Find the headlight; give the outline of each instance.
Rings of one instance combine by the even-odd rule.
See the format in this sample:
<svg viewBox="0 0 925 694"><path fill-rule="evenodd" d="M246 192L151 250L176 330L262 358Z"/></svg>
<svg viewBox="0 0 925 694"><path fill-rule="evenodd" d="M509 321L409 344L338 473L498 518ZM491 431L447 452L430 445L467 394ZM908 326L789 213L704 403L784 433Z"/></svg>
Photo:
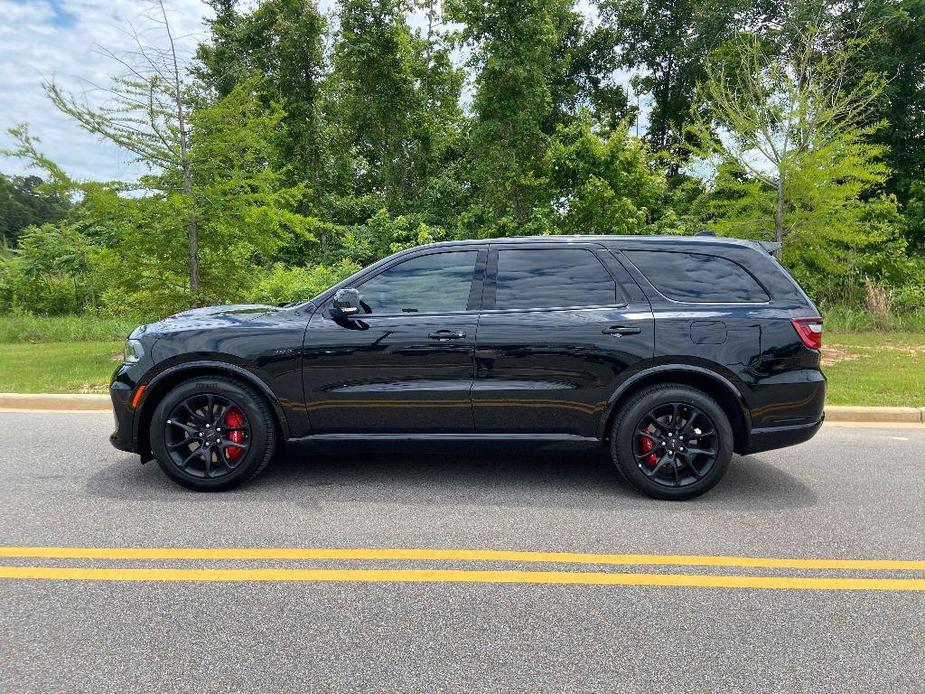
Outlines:
<svg viewBox="0 0 925 694"><path fill-rule="evenodd" d="M144 348L139 340L129 339L125 342L123 351L124 357L124 363L130 364L138 362L144 355Z"/></svg>

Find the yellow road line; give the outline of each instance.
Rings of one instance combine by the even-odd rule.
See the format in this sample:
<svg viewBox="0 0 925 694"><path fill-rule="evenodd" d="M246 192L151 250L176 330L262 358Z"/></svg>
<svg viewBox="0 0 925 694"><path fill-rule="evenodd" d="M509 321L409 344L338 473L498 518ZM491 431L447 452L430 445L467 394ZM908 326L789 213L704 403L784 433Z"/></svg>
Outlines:
<svg viewBox="0 0 925 694"><path fill-rule="evenodd" d="M573 563L611 565L680 566L830 570L925 571L925 560L813 559L693 555L611 554L463 549L355 548L161 548L152 547L130 548L90 547L8 547L0 547L0 557L10 558L137 560L292 560L338 560L487 561L531 563Z"/></svg>
<svg viewBox="0 0 925 694"><path fill-rule="evenodd" d="M292 569L272 568L238 569L85 568L0 566L0 579L67 580L90 581L176 581L321 582L391 582L537 584L612 585L797 590L925 591L925 579L867 578L820 578L798 577L582 572L538 571L483 571L416 569Z"/></svg>

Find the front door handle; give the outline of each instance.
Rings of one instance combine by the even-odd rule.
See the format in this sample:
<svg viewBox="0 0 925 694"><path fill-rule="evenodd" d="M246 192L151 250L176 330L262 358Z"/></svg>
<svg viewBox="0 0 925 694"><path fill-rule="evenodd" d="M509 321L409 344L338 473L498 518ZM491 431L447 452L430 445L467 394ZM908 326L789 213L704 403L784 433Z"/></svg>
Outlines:
<svg viewBox="0 0 925 694"><path fill-rule="evenodd" d="M442 341L462 339L466 337L466 334L462 332L447 330L439 330L428 335L429 339Z"/></svg>
<svg viewBox="0 0 925 694"><path fill-rule="evenodd" d="M612 327L602 330L602 334L623 336L622 335L640 334L642 329L638 327L616 326L612 326Z"/></svg>

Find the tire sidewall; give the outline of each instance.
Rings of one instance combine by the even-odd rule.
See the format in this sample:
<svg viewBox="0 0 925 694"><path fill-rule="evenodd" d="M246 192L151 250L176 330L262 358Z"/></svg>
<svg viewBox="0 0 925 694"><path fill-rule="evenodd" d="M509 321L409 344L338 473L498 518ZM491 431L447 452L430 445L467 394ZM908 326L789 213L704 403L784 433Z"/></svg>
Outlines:
<svg viewBox="0 0 925 694"><path fill-rule="evenodd" d="M620 413L615 423L611 438L611 455L620 472L629 483L641 492L658 499L680 500L693 498L706 492L720 481L728 468L733 452L733 432L727 416L715 400L698 390L684 386L661 386L644 391L631 400ZM713 421L717 434L718 452L713 466L704 478L690 485L678 488L665 486L651 480L641 471L636 463L633 447L637 424L644 415L656 406L670 402L689 404L701 410Z"/></svg>
<svg viewBox="0 0 925 694"><path fill-rule="evenodd" d="M212 378L201 378L182 383L172 389L161 399L152 416L149 433L152 451L159 466L171 478L185 487L199 491L223 491L248 480L264 463L272 432L266 425L265 406L251 390L231 380ZM182 470L171 461L165 442L166 422L173 409L182 401L193 395L214 394L228 398L241 408L250 426L250 445L245 455L234 470L226 475L212 479L197 477Z"/></svg>

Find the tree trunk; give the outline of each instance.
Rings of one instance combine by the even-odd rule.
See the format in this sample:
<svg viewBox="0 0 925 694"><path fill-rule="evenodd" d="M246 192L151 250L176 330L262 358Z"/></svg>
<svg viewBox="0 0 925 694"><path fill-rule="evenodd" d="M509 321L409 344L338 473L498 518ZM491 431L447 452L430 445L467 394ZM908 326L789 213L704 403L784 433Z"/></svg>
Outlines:
<svg viewBox="0 0 925 694"><path fill-rule="evenodd" d="M776 202L774 214L775 241L782 244L784 239L783 214L784 216L784 183L783 176L779 175L776 188ZM781 249L774 252L777 257L780 257Z"/></svg>
<svg viewBox="0 0 925 694"><path fill-rule="evenodd" d="M188 197L192 207L187 220L188 249L189 257L189 275L191 299L192 306L200 306L200 274L198 224L193 187L193 181L188 133L184 110L180 76L175 44L163 0L159 0L159 4L169 42L173 71L173 94L176 111L184 192Z"/></svg>

